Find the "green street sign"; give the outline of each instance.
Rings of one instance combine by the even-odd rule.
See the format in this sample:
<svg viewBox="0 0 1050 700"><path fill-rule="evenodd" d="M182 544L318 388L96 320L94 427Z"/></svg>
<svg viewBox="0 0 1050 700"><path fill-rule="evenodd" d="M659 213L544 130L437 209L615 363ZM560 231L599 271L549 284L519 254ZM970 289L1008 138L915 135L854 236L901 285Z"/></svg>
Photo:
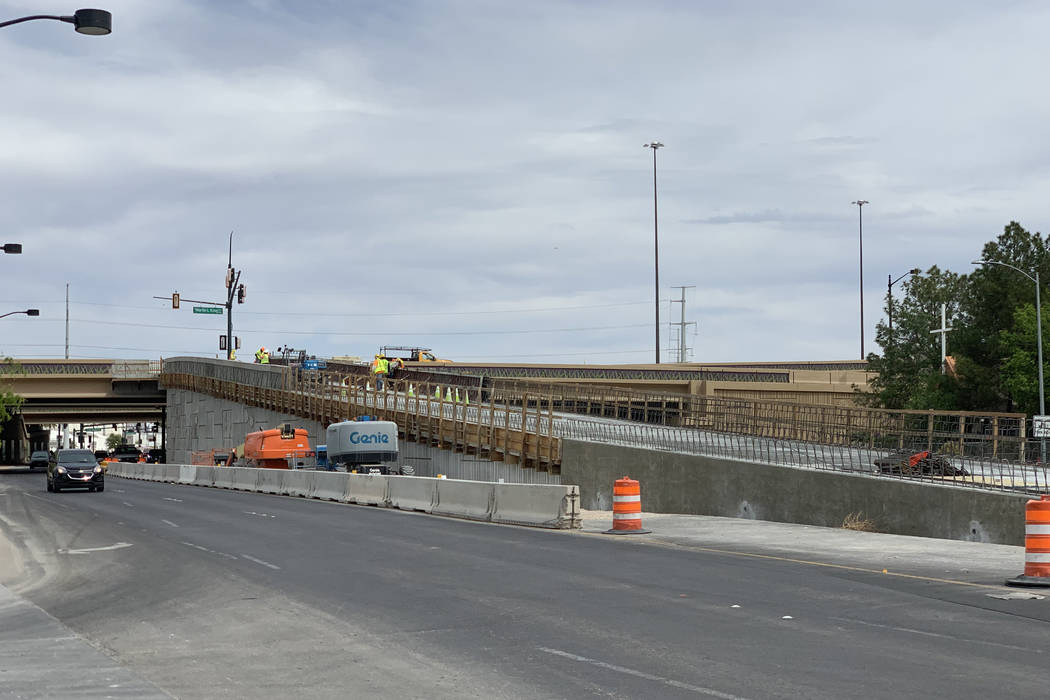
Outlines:
<svg viewBox="0 0 1050 700"><path fill-rule="evenodd" d="M193 306L193 313L198 314L216 314L220 315L223 314L223 307L213 307Z"/></svg>

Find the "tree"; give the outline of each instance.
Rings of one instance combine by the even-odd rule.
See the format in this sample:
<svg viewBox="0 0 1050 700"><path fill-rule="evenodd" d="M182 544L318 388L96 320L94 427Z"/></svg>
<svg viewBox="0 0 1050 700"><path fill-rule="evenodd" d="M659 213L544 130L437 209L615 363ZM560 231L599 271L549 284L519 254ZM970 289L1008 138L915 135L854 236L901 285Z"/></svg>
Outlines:
<svg viewBox="0 0 1050 700"><path fill-rule="evenodd" d="M1035 412L1038 407L1035 311L1033 281L1025 276L1039 273L1040 281L1050 279L1050 253L1047 239L1038 233L1029 233L1018 222L1010 222L999 237L984 245L981 260L1004 263L1024 271L1024 275L1003 265L982 265L965 276L931 267L925 275L916 275L904 283L902 300L893 306L894 328L879 322L876 338L884 354L869 356L869 367L878 373L865 400L869 404L891 408ZM948 337L949 354L955 359L955 374L941 375L939 339L929 332L939 326L941 303L946 304L949 324L954 329Z"/></svg>
<svg viewBox="0 0 1050 700"><path fill-rule="evenodd" d="M10 390L4 382L0 381L0 425L4 424L12 417L17 414L24 400L22 397ZM21 367L16 361L7 356L0 365L0 379L5 375L11 375L21 373Z"/></svg>
<svg viewBox="0 0 1050 700"><path fill-rule="evenodd" d="M118 433L112 433L107 436L106 441L106 445L109 450L114 450L123 443L123 437Z"/></svg>
<svg viewBox="0 0 1050 700"><path fill-rule="evenodd" d="M945 304L949 326L957 327L960 314L958 301L966 284L966 277L933 266L924 275L915 275L903 283L903 299L896 301L887 296L886 310L892 302L894 325L891 330L886 322L877 323L876 340L884 351L882 356L869 354L869 368L877 374L870 382L871 392L865 398L867 403L883 407L901 409L952 408L956 404L959 391L958 381L952 375L941 375L940 339L929 331L940 327L941 304Z"/></svg>

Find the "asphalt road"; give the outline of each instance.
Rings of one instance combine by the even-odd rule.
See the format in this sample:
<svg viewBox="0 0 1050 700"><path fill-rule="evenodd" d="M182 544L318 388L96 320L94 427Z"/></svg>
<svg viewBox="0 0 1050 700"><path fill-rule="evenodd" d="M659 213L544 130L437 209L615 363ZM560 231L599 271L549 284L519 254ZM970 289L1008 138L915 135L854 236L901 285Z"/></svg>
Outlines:
<svg viewBox="0 0 1050 700"><path fill-rule="evenodd" d="M177 697L549 698L973 698L1046 696L1050 601L996 601L981 586L930 577L887 576L853 567L839 567L818 551L805 561L672 546L635 539L481 524L410 513L290 498L111 478L104 493L46 493L41 473L0 472L0 584L38 605L141 677Z"/></svg>

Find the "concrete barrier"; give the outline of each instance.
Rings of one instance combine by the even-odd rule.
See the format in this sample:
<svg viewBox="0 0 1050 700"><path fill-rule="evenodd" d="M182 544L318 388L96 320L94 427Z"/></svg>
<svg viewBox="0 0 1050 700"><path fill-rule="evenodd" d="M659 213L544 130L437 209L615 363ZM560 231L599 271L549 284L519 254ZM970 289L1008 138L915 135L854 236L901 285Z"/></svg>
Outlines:
<svg viewBox="0 0 1050 700"><path fill-rule="evenodd" d="M108 463L106 467L106 476L111 475L126 478L130 478L126 469L124 469L122 463L116 462L112 463Z"/></svg>
<svg viewBox="0 0 1050 700"><path fill-rule="evenodd" d="M215 476L216 471L220 467L199 465L195 467L196 478L193 485L210 487L214 486Z"/></svg>
<svg viewBox="0 0 1050 700"><path fill-rule="evenodd" d="M311 492L311 497L322 500L328 500L345 502L346 498L348 483L347 474L342 474L335 472L313 472L313 482L314 486Z"/></svg>
<svg viewBox="0 0 1050 700"><path fill-rule="evenodd" d="M231 467L230 469L234 472L233 477L233 488L237 490L250 491L255 491L258 478L257 469L242 467Z"/></svg>
<svg viewBox="0 0 1050 700"><path fill-rule="evenodd" d="M257 471L257 476L254 490L258 492L274 494L282 494L284 487L284 478L288 470L261 468L253 471Z"/></svg>
<svg viewBox="0 0 1050 700"><path fill-rule="evenodd" d="M159 477L160 480L168 483L178 483L181 475L181 466L176 464L170 464L166 465L144 465L148 467L153 467L155 472L159 472L160 476Z"/></svg>
<svg viewBox="0 0 1050 700"><path fill-rule="evenodd" d="M215 470L213 486L220 488L233 489L235 480L235 467L216 467Z"/></svg>
<svg viewBox="0 0 1050 700"><path fill-rule="evenodd" d="M283 480L283 495L302 497L309 497L315 486L312 476L315 472L304 470L293 470L286 473Z"/></svg>
<svg viewBox="0 0 1050 700"><path fill-rule="evenodd" d="M388 498L388 478L382 475L374 474L347 474L348 482L347 501L360 505L366 505L386 507L389 503Z"/></svg>
<svg viewBox="0 0 1050 700"><path fill-rule="evenodd" d="M395 476L387 476L388 492L387 497L391 507L407 510L430 513L437 499L436 479L427 477Z"/></svg>
<svg viewBox="0 0 1050 700"><path fill-rule="evenodd" d="M196 473L197 467L194 465L177 465L179 470L178 483L187 485L196 483Z"/></svg>
<svg viewBox="0 0 1050 700"><path fill-rule="evenodd" d="M494 484L494 505L492 521L495 522L563 529L572 529L581 527L579 504L579 487L574 485L548 485Z"/></svg>
<svg viewBox="0 0 1050 700"><path fill-rule="evenodd" d="M491 521L494 505L495 483L448 479L439 479L435 481L437 500L432 510L433 514L483 521Z"/></svg>

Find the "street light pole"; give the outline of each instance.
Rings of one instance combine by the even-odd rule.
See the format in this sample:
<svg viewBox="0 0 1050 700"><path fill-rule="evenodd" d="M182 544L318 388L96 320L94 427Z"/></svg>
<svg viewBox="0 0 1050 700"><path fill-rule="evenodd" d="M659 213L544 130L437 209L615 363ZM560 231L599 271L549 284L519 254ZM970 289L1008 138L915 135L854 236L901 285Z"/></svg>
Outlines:
<svg viewBox="0 0 1050 700"><path fill-rule="evenodd" d="M654 230L655 300L655 363L660 364L660 342L659 297L659 257L658 234L657 163L656 151L665 145L657 141L643 145L643 147L651 148L653 154Z"/></svg>
<svg viewBox="0 0 1050 700"><path fill-rule="evenodd" d="M918 274L922 271L918 268L914 268L895 279L888 273L887 303L888 325L891 343L893 335L892 308L893 304L892 291L892 286L899 282L906 276Z"/></svg>
<svg viewBox="0 0 1050 700"><path fill-rule="evenodd" d="M0 314L0 318L2 318L13 315L18 314L24 314L28 316L39 316L39 309L28 309L26 310L16 311Z"/></svg>
<svg viewBox="0 0 1050 700"><path fill-rule="evenodd" d="M851 203L858 206L859 238L859 274L860 296L860 341L861 351L860 358L862 361L865 357L864 326L863 263L863 223L862 210L863 206L869 203L867 200L856 200Z"/></svg>
<svg viewBox="0 0 1050 700"><path fill-rule="evenodd" d="M35 20L55 20L73 24L76 32L88 35L106 35L112 32L112 16L110 12L98 9L80 9L70 16L46 15L33 15L6 21L0 23L0 28Z"/></svg>
<svg viewBox="0 0 1050 700"><path fill-rule="evenodd" d="M1021 269L1006 263L994 261L972 261L973 265L999 265L1010 268L1020 273L1035 283L1036 296L1037 330L1037 352L1039 399L1039 408L1041 417L1046 415L1044 389L1043 350L1041 323L1041 297L1038 267L1034 271L1034 277ZM1041 462L1046 465L1046 443L1044 438L1041 442Z"/></svg>

